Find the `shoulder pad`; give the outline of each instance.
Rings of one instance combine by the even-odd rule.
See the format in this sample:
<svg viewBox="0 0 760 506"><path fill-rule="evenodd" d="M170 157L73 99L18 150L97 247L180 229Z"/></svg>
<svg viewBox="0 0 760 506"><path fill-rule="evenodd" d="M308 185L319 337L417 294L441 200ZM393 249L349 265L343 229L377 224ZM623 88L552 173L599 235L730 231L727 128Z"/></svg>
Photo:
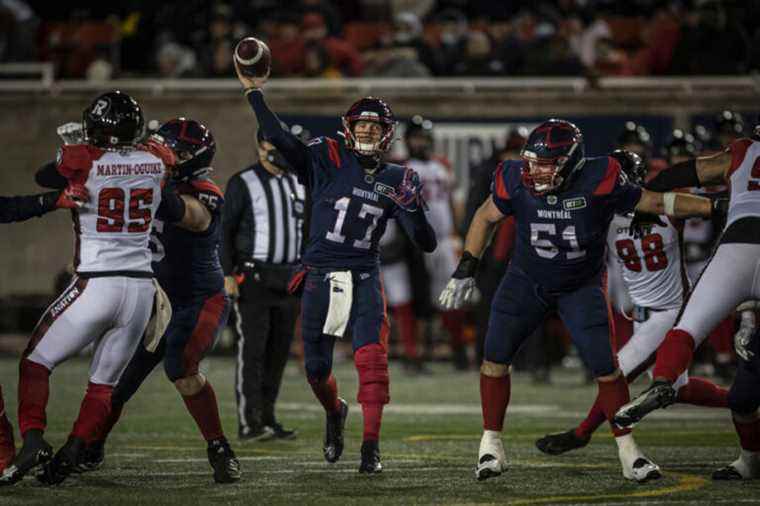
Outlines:
<svg viewBox="0 0 760 506"><path fill-rule="evenodd" d="M92 162L98 159L103 155L104 151L88 144L76 144L74 145L64 145L59 148L56 158L56 163L59 173L68 179L72 179L77 174L82 175L87 174L92 166Z"/></svg>
<svg viewBox="0 0 760 506"><path fill-rule="evenodd" d="M624 183L628 182L627 178L622 170L619 162L613 157L608 156L604 157L587 158L586 163L601 165L602 175L593 192L594 195L606 195L610 194L619 182ZM583 170L585 170L589 167L584 167ZM602 165L606 163L606 166Z"/></svg>

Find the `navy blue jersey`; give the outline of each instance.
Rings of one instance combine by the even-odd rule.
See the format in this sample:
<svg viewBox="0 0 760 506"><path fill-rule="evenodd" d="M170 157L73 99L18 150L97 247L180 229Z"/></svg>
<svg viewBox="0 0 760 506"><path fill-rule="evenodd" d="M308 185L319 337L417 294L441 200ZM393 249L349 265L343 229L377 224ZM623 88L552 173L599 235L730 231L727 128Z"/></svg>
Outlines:
<svg viewBox="0 0 760 506"><path fill-rule="evenodd" d="M389 196L402 181L405 168L394 164L383 164L374 175L367 174L354 154L344 148L344 143L331 138L322 137L312 140L308 145L311 169L298 178L311 189L312 203L309 239L303 259L306 265L329 268L346 268L359 269L377 267L379 260L378 243L386 228L388 219L403 213Z"/></svg>
<svg viewBox="0 0 760 506"><path fill-rule="evenodd" d="M223 194L216 184L209 179L200 179L177 185L177 192L181 195L188 195L196 198L207 207L213 219L205 232L192 232L176 225L162 221L160 211L155 221L151 236L151 249L153 253L152 267L159 283L173 303L211 296L219 292L224 287L224 278L219 256L219 249L221 241L221 212L223 204Z"/></svg>
<svg viewBox="0 0 760 506"><path fill-rule="evenodd" d="M633 211L641 196L641 188L629 182L621 170L619 163L611 157L586 158L584 165L568 188L557 194L536 195L522 183L521 172L524 165L523 161L505 161L495 171L492 197L495 204L503 214L516 216L516 242L511 263L549 291L563 292L576 289L601 272L605 264L606 240L609 224L616 213L623 214Z"/></svg>

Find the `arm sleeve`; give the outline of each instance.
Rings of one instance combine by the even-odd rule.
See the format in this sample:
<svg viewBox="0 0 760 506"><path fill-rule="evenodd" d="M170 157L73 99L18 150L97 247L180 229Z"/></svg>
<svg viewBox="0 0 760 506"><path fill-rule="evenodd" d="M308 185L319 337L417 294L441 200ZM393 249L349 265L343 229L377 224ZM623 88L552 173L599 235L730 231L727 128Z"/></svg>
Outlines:
<svg viewBox="0 0 760 506"><path fill-rule="evenodd" d="M260 90L252 90L247 93L247 98L256 116L259 126L263 131L265 136L282 154L295 170L302 181L309 181L308 174L311 168L311 158L309 150L295 135L282 128L280 120L268 107Z"/></svg>
<svg viewBox="0 0 760 506"><path fill-rule="evenodd" d="M671 167L661 171L645 185L647 189L659 192L664 192L679 188L701 187L697 172L696 165L696 161L692 159L676 164Z"/></svg>
<svg viewBox="0 0 760 506"><path fill-rule="evenodd" d="M245 189L242 185L241 177L235 176L229 180L225 193L225 204L222 210L222 226L221 263L225 275L230 275L233 271L238 262L236 246L236 239L245 203Z"/></svg>
<svg viewBox="0 0 760 506"><path fill-rule="evenodd" d="M420 209L414 212L398 211L395 216L396 220L402 227L408 236L418 248L427 253L433 252L437 246L437 241L435 232L427 220L424 211Z"/></svg>
<svg viewBox="0 0 760 506"><path fill-rule="evenodd" d="M37 195L10 197L0 197L0 223L6 223L23 221L35 217L41 216L55 209L55 204L61 192L55 191Z"/></svg>
<svg viewBox="0 0 760 506"><path fill-rule="evenodd" d="M68 180L58 170L57 163L51 161L42 166L35 174L35 180L38 185L45 188L60 189L65 189L68 185Z"/></svg>
<svg viewBox="0 0 760 506"><path fill-rule="evenodd" d="M501 213L507 216L514 214L511 198L507 186L507 180L509 166L502 162L497 167L493 176L493 181L491 185L491 190L492 198L494 203Z"/></svg>

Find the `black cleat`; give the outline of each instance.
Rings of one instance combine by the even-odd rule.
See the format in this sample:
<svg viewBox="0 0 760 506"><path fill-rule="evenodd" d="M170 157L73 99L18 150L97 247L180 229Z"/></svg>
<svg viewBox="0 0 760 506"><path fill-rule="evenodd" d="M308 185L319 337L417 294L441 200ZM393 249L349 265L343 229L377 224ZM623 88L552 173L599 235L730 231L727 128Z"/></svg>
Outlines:
<svg viewBox="0 0 760 506"><path fill-rule="evenodd" d="M87 472L94 471L101 467L104 461L105 453L105 441L96 441L87 445L81 454L78 468L79 472Z"/></svg>
<svg viewBox="0 0 760 506"><path fill-rule="evenodd" d="M239 481L241 477L241 471L239 462L229 444L225 438L209 441L207 451L208 459L210 464L214 471L214 479L216 483L231 483Z"/></svg>
<svg viewBox="0 0 760 506"><path fill-rule="evenodd" d="M712 472L712 480L727 481L737 481L745 479L733 465L729 465Z"/></svg>
<svg viewBox="0 0 760 506"><path fill-rule="evenodd" d="M374 474L381 473L383 468L382 467L378 442L369 440L362 443L361 452L361 463L359 469L359 473Z"/></svg>
<svg viewBox="0 0 760 506"><path fill-rule="evenodd" d="M22 448L0 477L0 486L7 486L15 484L19 481L28 473L35 468L49 461L52 457L53 453L51 445L45 441L40 430L32 429L26 433Z"/></svg>
<svg viewBox="0 0 760 506"><path fill-rule="evenodd" d="M654 383L647 389L617 411L613 419L613 423L619 427L624 428L629 428L636 424L652 411L672 405L675 401L676 397L676 392L669 382L660 381Z"/></svg>
<svg viewBox="0 0 760 506"><path fill-rule="evenodd" d="M324 458L329 463L334 463L338 461L342 454L344 446L344 432L348 411L348 405L344 399L339 398L340 407L338 413L334 414L327 414L323 451Z"/></svg>
<svg viewBox="0 0 760 506"><path fill-rule="evenodd" d="M585 447L590 441L591 437L582 438L577 435L575 429L571 429L565 432L546 435L535 442L536 447L543 453L551 455L559 455L569 451Z"/></svg>
<svg viewBox="0 0 760 506"><path fill-rule="evenodd" d="M80 460L86 445L83 439L76 437L70 437L67 441L56 453L52 460L43 465L42 469L37 475L37 480L44 484L51 486L61 484L70 474L81 472L79 466Z"/></svg>
<svg viewBox="0 0 760 506"><path fill-rule="evenodd" d="M268 426L273 432L273 439L290 440L296 439L297 435L297 431L293 429L287 429L283 427L280 423L276 422Z"/></svg>

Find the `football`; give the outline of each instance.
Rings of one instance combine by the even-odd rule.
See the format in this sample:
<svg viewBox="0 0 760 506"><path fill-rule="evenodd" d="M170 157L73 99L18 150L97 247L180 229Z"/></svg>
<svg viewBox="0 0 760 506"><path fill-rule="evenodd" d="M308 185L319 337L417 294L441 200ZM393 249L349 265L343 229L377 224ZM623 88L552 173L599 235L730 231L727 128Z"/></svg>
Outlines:
<svg viewBox="0 0 760 506"><path fill-rule="evenodd" d="M256 78L265 77L270 72L271 58L270 50L264 42L254 37L246 37L239 41L234 50L234 58L238 65L242 74L248 77Z"/></svg>

